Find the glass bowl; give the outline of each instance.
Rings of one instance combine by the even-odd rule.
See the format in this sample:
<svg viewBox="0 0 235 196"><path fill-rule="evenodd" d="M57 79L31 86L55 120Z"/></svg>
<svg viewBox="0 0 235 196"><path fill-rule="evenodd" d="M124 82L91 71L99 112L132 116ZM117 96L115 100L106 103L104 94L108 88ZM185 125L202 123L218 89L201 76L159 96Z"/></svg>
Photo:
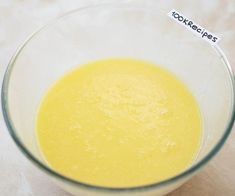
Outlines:
<svg viewBox="0 0 235 196"><path fill-rule="evenodd" d="M45 26L32 35L19 49L12 58L5 74L2 90L2 105L5 122L12 137L19 148L31 162L64 189L75 195L145 195L163 195L175 189L199 171L219 150L223 145L231 130L234 120L234 80L230 65L218 45L212 46L169 18L166 11L159 9L158 4L153 1L147 1L153 3L120 3L102 4L78 9L68 13ZM146 60L162 66L172 72L182 80L188 87L197 100L201 111L203 123L203 139L200 151L194 163L183 172L166 180L142 186L117 188L118 187L100 187L74 180L62 175L46 165L39 152L35 135L35 118L39 102L49 87L63 74L77 65L83 64L98 59L109 58L111 57L126 57Z"/></svg>

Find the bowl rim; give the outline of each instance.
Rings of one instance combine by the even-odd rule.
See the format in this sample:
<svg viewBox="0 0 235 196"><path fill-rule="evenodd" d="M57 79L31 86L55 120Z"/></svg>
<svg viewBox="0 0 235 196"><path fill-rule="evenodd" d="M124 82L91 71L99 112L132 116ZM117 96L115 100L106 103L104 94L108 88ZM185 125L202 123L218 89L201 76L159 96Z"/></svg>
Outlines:
<svg viewBox="0 0 235 196"><path fill-rule="evenodd" d="M219 56L225 67L231 80L233 97L231 109L230 114L227 125L222 136L219 140L209 152L196 164L191 166L184 171L174 176L158 182L139 186L127 187L112 187L98 186L72 179L63 175L44 164L33 155L25 146L16 133L13 121L12 121L9 109L8 96L8 87L10 80L12 71L14 67L16 61L21 52L28 43L39 33L44 29L55 23L64 17L74 13L97 7L114 5L116 3L100 3L97 4L81 7L68 12L56 18L50 22L40 28L27 38L23 44L19 47L11 58L4 75L1 92L1 104L4 118L6 126L12 138L17 146L24 155L37 167L41 170L53 177L67 183L92 191L97 191L113 193L128 192L126 193L134 192L147 191L165 186L173 183L179 180L187 177L194 174L206 164L210 160L216 155L223 145L228 137L232 129L234 123L235 117L235 83L234 74L232 70L231 66L227 58L221 48L217 45L211 46ZM127 7L134 7L133 2Z"/></svg>

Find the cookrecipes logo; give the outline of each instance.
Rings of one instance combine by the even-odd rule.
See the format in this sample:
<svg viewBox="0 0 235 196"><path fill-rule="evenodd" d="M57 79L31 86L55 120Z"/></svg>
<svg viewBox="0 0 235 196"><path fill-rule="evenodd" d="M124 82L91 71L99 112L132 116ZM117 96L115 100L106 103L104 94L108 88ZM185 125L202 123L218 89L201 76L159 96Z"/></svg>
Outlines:
<svg viewBox="0 0 235 196"><path fill-rule="evenodd" d="M217 43L220 39L220 38L207 30L194 22L175 10L171 10L168 14L168 16L176 21L180 24L184 26L191 31L196 35L201 38L213 45L217 44Z"/></svg>

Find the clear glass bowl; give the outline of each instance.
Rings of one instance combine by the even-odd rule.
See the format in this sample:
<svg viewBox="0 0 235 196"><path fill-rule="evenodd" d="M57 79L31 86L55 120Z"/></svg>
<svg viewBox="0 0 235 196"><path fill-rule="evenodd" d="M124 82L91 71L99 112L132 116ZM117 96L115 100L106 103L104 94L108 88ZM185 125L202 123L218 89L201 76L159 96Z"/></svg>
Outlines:
<svg viewBox="0 0 235 196"><path fill-rule="evenodd" d="M234 80L230 65L219 46L212 46L169 18L166 11L159 9L158 5L153 0L151 4L117 3L99 5L78 9L67 14L42 28L31 36L20 48L12 58L5 74L2 91L2 105L5 121L12 137L19 148L33 164L66 190L76 195L102 195L106 194L113 195L163 195L178 187L201 169L218 151L223 145L231 130L234 120ZM35 118L39 102L44 94L54 81L73 67L93 60L118 56L135 58L150 61L162 66L172 72L184 81L198 101L203 119L203 139L201 148L196 160L191 166L181 173L163 181L138 187L118 188L99 187L74 180L62 175L47 166L40 155L35 136Z"/></svg>

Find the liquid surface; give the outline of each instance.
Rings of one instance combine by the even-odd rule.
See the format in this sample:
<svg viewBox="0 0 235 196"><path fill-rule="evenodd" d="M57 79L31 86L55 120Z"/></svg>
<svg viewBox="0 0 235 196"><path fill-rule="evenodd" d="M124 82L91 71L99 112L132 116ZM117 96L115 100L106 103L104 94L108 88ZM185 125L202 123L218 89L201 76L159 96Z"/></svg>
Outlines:
<svg viewBox="0 0 235 196"><path fill-rule="evenodd" d="M182 171L191 164L198 151L201 138L201 121L199 109L195 99L184 84L169 72L159 67L147 62L129 59L108 59L90 63L77 68L66 74L51 87L42 101L37 118L37 132L39 145L42 153L49 166L65 176L87 183L95 185L114 187L123 187L143 185L156 182L170 177Z"/></svg>

